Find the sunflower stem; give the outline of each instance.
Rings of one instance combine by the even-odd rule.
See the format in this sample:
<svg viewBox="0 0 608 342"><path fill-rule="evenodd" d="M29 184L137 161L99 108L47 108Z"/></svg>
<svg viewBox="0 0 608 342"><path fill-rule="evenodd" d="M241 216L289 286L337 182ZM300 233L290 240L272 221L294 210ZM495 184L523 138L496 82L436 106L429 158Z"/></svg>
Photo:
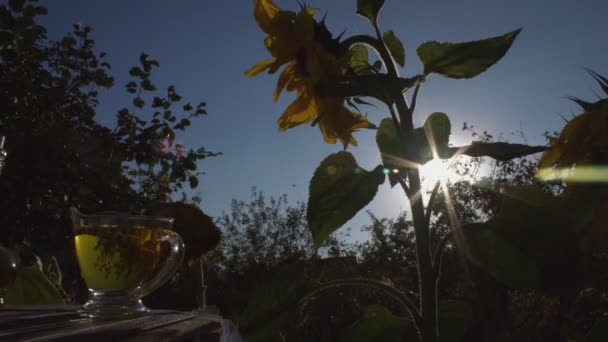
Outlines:
<svg viewBox="0 0 608 342"><path fill-rule="evenodd" d="M420 297L419 310L421 319L417 328L422 342L437 342L439 333L438 328L438 306L437 278L433 265L430 244L429 226L426 222L425 208L422 200L420 175L417 167L408 170L409 185L404 187L405 183L401 184L410 204L414 225L418 282ZM414 155L413 150L416 146L413 142L414 133L413 118L415 103L420 87L419 83L414 90L413 101L413 106L409 107L400 89L395 98L395 104L400 117L401 139L401 147L408 157ZM392 68L387 67L388 76L398 77L397 71L386 46L381 38L379 30L376 26L376 32L381 42L381 56L388 56Z"/></svg>

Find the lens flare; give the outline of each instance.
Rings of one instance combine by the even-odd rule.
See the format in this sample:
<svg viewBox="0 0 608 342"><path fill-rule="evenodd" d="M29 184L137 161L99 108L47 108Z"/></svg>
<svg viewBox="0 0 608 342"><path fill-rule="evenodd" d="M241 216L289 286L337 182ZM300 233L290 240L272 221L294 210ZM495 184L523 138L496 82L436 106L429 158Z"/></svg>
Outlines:
<svg viewBox="0 0 608 342"><path fill-rule="evenodd" d="M541 168L538 172L536 176L540 180L549 182L562 180L567 182L580 183L608 183L608 166L604 165L587 165L583 166L575 166L571 168Z"/></svg>

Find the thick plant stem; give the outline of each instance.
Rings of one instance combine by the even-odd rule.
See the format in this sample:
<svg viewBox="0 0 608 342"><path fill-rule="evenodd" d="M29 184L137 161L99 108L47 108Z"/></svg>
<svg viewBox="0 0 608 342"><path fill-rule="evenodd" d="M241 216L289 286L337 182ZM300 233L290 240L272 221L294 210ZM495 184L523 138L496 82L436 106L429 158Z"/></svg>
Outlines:
<svg viewBox="0 0 608 342"><path fill-rule="evenodd" d="M411 169L408 175L409 181L409 192L408 196L412 213L416 238L416 247L417 265L419 280L420 304L420 314L422 318L422 323L419 329L420 337L423 342L434 342L438 339L437 304L436 278L432 262L431 252L429 246L429 227L425 223L425 215L421 192L420 176L417 169Z"/></svg>
<svg viewBox="0 0 608 342"><path fill-rule="evenodd" d="M433 266L430 244L430 228L425 216L425 208L422 200L420 175L418 169L408 169L409 187L405 183L401 184L409 200L411 210L414 223L414 228L416 239L416 252L420 299L419 310L420 318L416 325L422 342L436 342L438 338L437 280L436 273ZM396 108L399 115L399 123L395 122L395 127L399 132L402 150L408 155L414 155L411 150L415 145L413 141L414 130L413 121L413 114L420 85L417 85L412 99L412 106L408 107L405 97L401 93L401 89L395 90L394 94L400 94L394 98ZM387 69L387 74L393 77L399 77L398 73L389 51L381 36L379 28L375 26L377 39L365 36L355 36L348 43L357 42L367 44L378 52Z"/></svg>
<svg viewBox="0 0 608 342"><path fill-rule="evenodd" d="M421 193L421 183L418 169L410 169L408 172L409 186L406 190L411 209L414 226L418 275L419 279L420 306L421 323L419 327L418 326L421 342L435 342L438 340L437 297L437 279L433 265L430 244L430 232ZM396 101L396 106L401 117L401 129L404 137L412 137L414 128L413 127L412 113L403 97L399 97ZM406 138L402 143L402 148L406 151L414 145Z"/></svg>

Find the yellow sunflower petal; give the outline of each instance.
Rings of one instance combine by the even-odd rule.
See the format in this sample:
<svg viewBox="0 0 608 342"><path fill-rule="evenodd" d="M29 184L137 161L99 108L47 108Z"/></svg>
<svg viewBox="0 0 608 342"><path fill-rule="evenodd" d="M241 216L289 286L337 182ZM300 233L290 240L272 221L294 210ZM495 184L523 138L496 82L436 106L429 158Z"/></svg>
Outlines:
<svg viewBox="0 0 608 342"><path fill-rule="evenodd" d="M280 75L277 84L273 97L275 102L277 101L283 89L284 89L292 83L295 77L295 62L291 62Z"/></svg>
<svg viewBox="0 0 608 342"><path fill-rule="evenodd" d="M254 17L257 23L262 30L267 33L271 32L273 19L281 12L281 9L276 6L271 0L254 0Z"/></svg>
<svg viewBox="0 0 608 342"><path fill-rule="evenodd" d="M316 117L317 111L316 105L313 98L305 94L301 94L297 99L292 102L278 120L279 130L284 131L295 126L310 122Z"/></svg>
<svg viewBox="0 0 608 342"><path fill-rule="evenodd" d="M336 137L335 132L331 131L327 125L323 125L320 121L319 125L324 141L329 144L335 144L337 141Z"/></svg>
<svg viewBox="0 0 608 342"><path fill-rule="evenodd" d="M342 142L345 148L349 145L358 145L352 134L355 130L362 128L375 128L376 126L371 123L360 113L352 112L345 107L341 98L326 97L319 100L322 108L319 112L319 126L326 142L334 144L338 139Z"/></svg>
<svg viewBox="0 0 608 342"><path fill-rule="evenodd" d="M246 77L251 77L256 75L271 67L275 62L275 60L270 59L272 60L264 60L257 63L255 65L245 72Z"/></svg>

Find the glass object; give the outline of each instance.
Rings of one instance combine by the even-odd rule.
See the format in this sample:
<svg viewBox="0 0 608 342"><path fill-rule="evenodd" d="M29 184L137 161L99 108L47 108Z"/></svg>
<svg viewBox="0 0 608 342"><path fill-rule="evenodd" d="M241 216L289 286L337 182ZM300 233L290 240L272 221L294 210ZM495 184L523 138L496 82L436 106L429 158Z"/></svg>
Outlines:
<svg viewBox="0 0 608 342"><path fill-rule="evenodd" d="M2 170L5 164L5 160L7 156L7 153L5 149L4 148L5 140L5 136L0 135L0 175L2 174Z"/></svg>
<svg viewBox="0 0 608 342"><path fill-rule="evenodd" d="M17 268L16 261L10 250L0 244L0 306L5 305L5 299L8 289L11 287L15 280L17 272ZM5 165L5 160L7 156L6 150L4 150L5 136L0 135L0 175L1 175L3 166Z"/></svg>
<svg viewBox="0 0 608 342"><path fill-rule="evenodd" d="M9 289L13 284L16 278L17 272L17 266L16 261L12 254L10 250L0 244L0 307L5 304L5 298Z"/></svg>
<svg viewBox="0 0 608 342"><path fill-rule="evenodd" d="M89 290L89 299L83 306L83 314L93 318L128 318L143 315L150 311L141 302L142 297L149 294L171 278L181 265L184 255L184 245L178 234L170 230L173 224L173 218L141 216L112 212L89 215L84 215L74 208L69 208L75 235L75 249L82 276Z"/></svg>

